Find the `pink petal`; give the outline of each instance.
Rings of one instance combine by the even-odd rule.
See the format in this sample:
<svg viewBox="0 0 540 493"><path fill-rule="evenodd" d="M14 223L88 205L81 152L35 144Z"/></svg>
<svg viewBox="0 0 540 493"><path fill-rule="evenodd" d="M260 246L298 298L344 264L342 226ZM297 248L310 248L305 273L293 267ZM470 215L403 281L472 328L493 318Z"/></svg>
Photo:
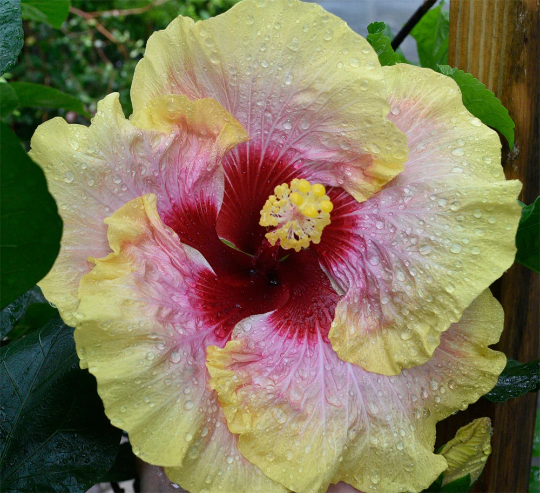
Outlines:
<svg viewBox="0 0 540 493"><path fill-rule="evenodd" d="M225 14L197 23L187 18L179 17L164 30L154 34L149 40L144 59L137 65L131 93L135 110L143 108L152 97L167 94L185 94L192 99L210 97L221 103L245 128L252 139L232 160L249 156L260 166L286 159L314 180L326 184L343 186L359 200L364 200L402 170L407 151L403 136L387 119L389 108L381 88L384 84L377 56L366 40L355 33L342 21L313 4L287 1L263 2L248 0L236 5Z"/></svg>
<svg viewBox="0 0 540 493"><path fill-rule="evenodd" d="M216 269L221 265L219 255L225 247L219 240L215 232L215 222L223 194L222 156L235 144L247 138L241 126L213 100L203 100L192 102L181 96L158 99L148 109L135 114L131 122L125 119L117 95L113 94L101 101L91 126L70 125L60 118L56 118L40 126L33 137L30 155L44 169L50 190L57 202L64 224L64 230L60 254L51 272L40 284L47 298L57 305L67 323L74 325L73 313L78 306L77 287L81 276L90 270L89 257L103 257L110 251L106 236L105 218L134 198L150 192L158 196L159 210L165 220L183 236L186 243L201 250ZM148 112L154 120L148 120Z"/></svg>
<svg viewBox="0 0 540 493"><path fill-rule="evenodd" d="M487 291L466 311L462 320L443 334L441 344L429 362L391 377L368 372L355 365L342 361L321 336L295 338L293 344L279 328L283 317L287 321L286 307L269 314L253 316L239 323L234 331L232 340L222 349L209 348L207 365L212 377L210 384L216 389L231 431L240 435L239 450L268 476L296 492L325 492L330 483L343 481L362 491L384 491L390 493L422 490L431 484L447 466L444 458L433 453L436 422L475 401L492 388L505 363L505 355L489 350L487 346L497 341L503 326L502 309ZM309 288L289 301L290 310L296 303L297 313L302 313ZM322 310L317 318L321 326L329 322L329 316Z"/></svg>
<svg viewBox="0 0 540 493"><path fill-rule="evenodd" d="M402 64L392 67L383 67L388 81L388 98L392 106L390 117L407 136L410 152L404 171L366 202L359 204L342 192L329 193L335 205L331 224L326 228L320 244L316 247L324 267L344 297L336 309L335 323L330 333L331 342L341 358L359 365L368 370L389 375L429 360L439 343L441 334L452 323L458 321L466 307L513 263L515 252L515 235L521 212L516 200L522 185L517 181L506 181L500 163L500 142L495 132L485 126L465 109L459 89L453 80L430 70Z"/></svg>
<svg viewBox="0 0 540 493"><path fill-rule="evenodd" d="M212 483L215 491L221 488L249 493L248 484L260 484L262 491L284 493L284 489L267 478L238 452L235 437L228 430L215 393L208 386L209 376L205 367L207 345L224 345L229 333L222 328L250 314L241 312L242 306L236 305L234 287L228 293L199 252L180 243L177 235L160 221L155 195L146 195L125 205L108 218L108 236L113 253L96 261L95 269L81 278L79 290L80 301L75 338L80 359L96 377L106 413L113 424L127 431L135 454L149 463L165 466L170 477L186 487ZM221 308L225 302L219 298L227 298L229 313ZM250 479L243 487L239 478ZM209 293L218 294L214 300ZM246 298L243 292L238 301Z"/></svg>

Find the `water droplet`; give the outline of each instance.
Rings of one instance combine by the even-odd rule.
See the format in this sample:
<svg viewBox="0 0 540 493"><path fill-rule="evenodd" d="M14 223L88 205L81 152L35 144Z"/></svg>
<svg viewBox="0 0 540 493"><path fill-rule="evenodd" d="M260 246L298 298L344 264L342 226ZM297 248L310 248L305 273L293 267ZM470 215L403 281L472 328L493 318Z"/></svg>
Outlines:
<svg viewBox="0 0 540 493"><path fill-rule="evenodd" d="M419 250L422 255L427 255L433 251L433 247L430 245L424 245L420 247Z"/></svg>
<svg viewBox="0 0 540 493"><path fill-rule="evenodd" d="M373 471L373 472L370 479L373 484L378 484L380 482L380 478L377 472L375 471Z"/></svg>
<svg viewBox="0 0 540 493"><path fill-rule="evenodd" d="M64 177L63 178L64 182L68 183L72 183L74 180L74 174L69 171L68 171L64 173Z"/></svg>
<svg viewBox="0 0 540 493"><path fill-rule="evenodd" d="M292 51L297 51L299 47L298 41L296 37L293 37L291 41L288 46Z"/></svg>
<svg viewBox="0 0 540 493"><path fill-rule="evenodd" d="M182 357L182 356L179 350L176 350L171 353L170 359L172 363L179 363Z"/></svg>
<svg viewBox="0 0 540 493"><path fill-rule="evenodd" d="M460 253L462 249L460 245L458 244L452 244L450 247L450 251L455 254L456 254Z"/></svg>
<svg viewBox="0 0 540 493"><path fill-rule="evenodd" d="M412 329L407 329L400 334L401 339L406 340L408 340L412 338L413 334L411 330Z"/></svg>

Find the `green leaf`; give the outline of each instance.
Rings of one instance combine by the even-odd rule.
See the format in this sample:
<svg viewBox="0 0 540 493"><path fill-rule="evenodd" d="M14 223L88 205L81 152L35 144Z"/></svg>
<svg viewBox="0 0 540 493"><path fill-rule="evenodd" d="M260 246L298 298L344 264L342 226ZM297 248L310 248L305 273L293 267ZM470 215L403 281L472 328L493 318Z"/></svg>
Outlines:
<svg viewBox="0 0 540 493"><path fill-rule="evenodd" d="M66 326L59 320L54 320L42 329L0 349L0 376L2 383L0 391L0 410L2 417L2 424L0 428L0 490L4 492L37 491L77 492L85 491L97 482L112 466L118 450L121 432L110 424L104 413L102 404L97 394L94 376L80 369L73 338L73 329Z"/></svg>
<svg viewBox="0 0 540 493"><path fill-rule="evenodd" d="M58 316L58 312L56 308L54 308L48 303L32 303L34 304L29 304L24 315L8 335L9 340L15 340L23 336L27 335L31 332L37 330L43 326L54 317Z"/></svg>
<svg viewBox="0 0 540 493"><path fill-rule="evenodd" d="M368 31L367 40L376 52L379 58L379 62L384 66L393 65L402 62L402 57L395 53L391 45L391 40L387 33L389 30L387 26L384 22L375 22L368 25Z"/></svg>
<svg viewBox="0 0 540 493"><path fill-rule="evenodd" d="M1 167L0 176L0 228L2 232L0 248L0 270L2 274L0 282L0 308L4 307L31 288L48 273L54 262L59 251L62 232L62 222L57 210L56 203L48 191L43 171L30 159L9 127L0 121L0 133L1 137L0 156Z"/></svg>
<svg viewBox="0 0 540 493"><path fill-rule="evenodd" d="M30 298L30 292L27 292L15 300L3 309L0 313L0 340L2 340L13 328L23 316L27 308Z"/></svg>
<svg viewBox="0 0 540 493"><path fill-rule="evenodd" d="M540 197L538 197L533 204L523 207L522 214L516 237L516 244L517 248L516 261L532 270L540 273Z"/></svg>
<svg viewBox="0 0 540 493"><path fill-rule="evenodd" d="M471 486L471 478L469 473L467 475L452 482L447 484L440 489L441 493L459 493L468 492Z"/></svg>
<svg viewBox="0 0 540 493"><path fill-rule="evenodd" d="M138 473L136 467L135 456L132 451L131 444L127 442L120 445L118 454L111 468L98 482L120 482L130 480L138 477Z"/></svg>
<svg viewBox="0 0 540 493"><path fill-rule="evenodd" d="M42 313L47 312L46 316L40 315L39 321L40 323L34 327L39 328L44 325L54 316L58 316L58 311L49 304L43 295L39 287L36 286L15 300L0 312L0 340L9 334L9 339L14 339L10 332L16 330L27 319L28 312L30 312L30 321L38 323L37 315L31 315L37 311L31 307L35 306L47 305L47 309L38 308L37 312Z"/></svg>
<svg viewBox="0 0 540 493"><path fill-rule="evenodd" d="M537 410L534 435L533 444L533 452L531 456L536 457L540 456L540 410Z"/></svg>
<svg viewBox="0 0 540 493"><path fill-rule="evenodd" d="M5 83L0 83L0 118L5 118L11 114L18 106L18 100L17 96L15 92L9 84Z"/></svg>
<svg viewBox="0 0 540 493"><path fill-rule="evenodd" d="M67 111L73 111L79 114L88 117L92 117L84 108L83 103L77 98L53 88L43 85L25 82L14 82L10 84L18 98L20 107L50 108L55 109L63 109Z"/></svg>
<svg viewBox="0 0 540 493"><path fill-rule="evenodd" d="M0 75L4 73L8 68L15 64L23 45L23 34L21 14L20 0L3 0L0 4L0 25L2 30L2 34L0 42Z"/></svg>
<svg viewBox="0 0 540 493"><path fill-rule="evenodd" d="M31 20L39 22L44 22L58 29L60 29L63 23L69 14L70 0L22 0L21 4L22 18L26 20Z"/></svg>
<svg viewBox="0 0 540 493"><path fill-rule="evenodd" d="M534 392L540 390L540 360L536 360L528 363L520 363L514 360L508 359L506 366L500 376L496 385L485 397L494 402L504 402L510 399L516 398L529 392Z"/></svg>
<svg viewBox="0 0 540 493"><path fill-rule="evenodd" d="M421 66L436 70L438 64L447 64L448 58L449 34L449 12L442 9L442 5L428 11L410 33L417 42L418 53Z"/></svg>
<svg viewBox="0 0 540 493"><path fill-rule="evenodd" d="M530 480L528 493L540 493L540 467L536 466L531 466Z"/></svg>
<svg viewBox="0 0 540 493"><path fill-rule="evenodd" d="M472 75L447 65L439 65L435 69L443 74L453 78L460 88L462 94L463 102L469 112L479 119L485 124L500 132L507 139L510 148L513 148L514 142L514 129L515 125L508 112L497 97Z"/></svg>

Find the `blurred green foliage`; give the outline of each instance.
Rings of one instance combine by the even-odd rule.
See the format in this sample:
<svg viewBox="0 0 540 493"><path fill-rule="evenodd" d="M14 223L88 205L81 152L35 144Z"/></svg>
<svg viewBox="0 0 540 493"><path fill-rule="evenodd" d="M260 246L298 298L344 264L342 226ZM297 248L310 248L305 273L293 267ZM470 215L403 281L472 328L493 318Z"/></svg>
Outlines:
<svg viewBox="0 0 540 493"><path fill-rule="evenodd" d="M122 0L72 0L70 14L59 30L46 23L33 20L25 20L23 25L25 42L17 63L3 77L10 82L16 81L43 84L63 91L79 99L90 113L95 113L97 102L111 92L118 92L126 115L132 114L129 90L136 64L142 58L147 40L154 31L163 29L178 15L189 16L196 20L208 18L224 12L240 0ZM88 118L65 110L51 110L31 108L19 108L6 121L11 124L21 141L27 145L36 127L44 121L59 115L74 123L88 124Z"/></svg>

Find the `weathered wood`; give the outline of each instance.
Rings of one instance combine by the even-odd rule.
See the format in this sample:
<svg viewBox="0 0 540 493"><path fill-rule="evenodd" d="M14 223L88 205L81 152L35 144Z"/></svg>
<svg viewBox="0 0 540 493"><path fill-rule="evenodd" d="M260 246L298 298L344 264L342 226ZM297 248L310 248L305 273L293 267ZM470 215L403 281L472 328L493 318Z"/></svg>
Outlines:
<svg viewBox="0 0 540 493"><path fill-rule="evenodd" d="M521 180L524 185L520 199L528 205L540 194L540 111L539 100L540 78L539 71L540 57L539 34L540 29L539 0L450 0L450 39L449 64L473 74L499 97L516 123L516 137L514 150L509 150L507 143L503 144L503 164L507 178ZM443 443L453 436L457 428L480 416L491 416L494 428L492 442L493 452L483 475L475 486L474 492L513 493L528 491L534 423L536 412L536 394L529 394L503 404L493 404L483 399L465 411L454 416L439 425L439 442ZM526 362L540 357L540 319L539 308L540 276L519 265L515 265L491 288L505 309L505 330L496 349L502 350L508 357Z"/></svg>

